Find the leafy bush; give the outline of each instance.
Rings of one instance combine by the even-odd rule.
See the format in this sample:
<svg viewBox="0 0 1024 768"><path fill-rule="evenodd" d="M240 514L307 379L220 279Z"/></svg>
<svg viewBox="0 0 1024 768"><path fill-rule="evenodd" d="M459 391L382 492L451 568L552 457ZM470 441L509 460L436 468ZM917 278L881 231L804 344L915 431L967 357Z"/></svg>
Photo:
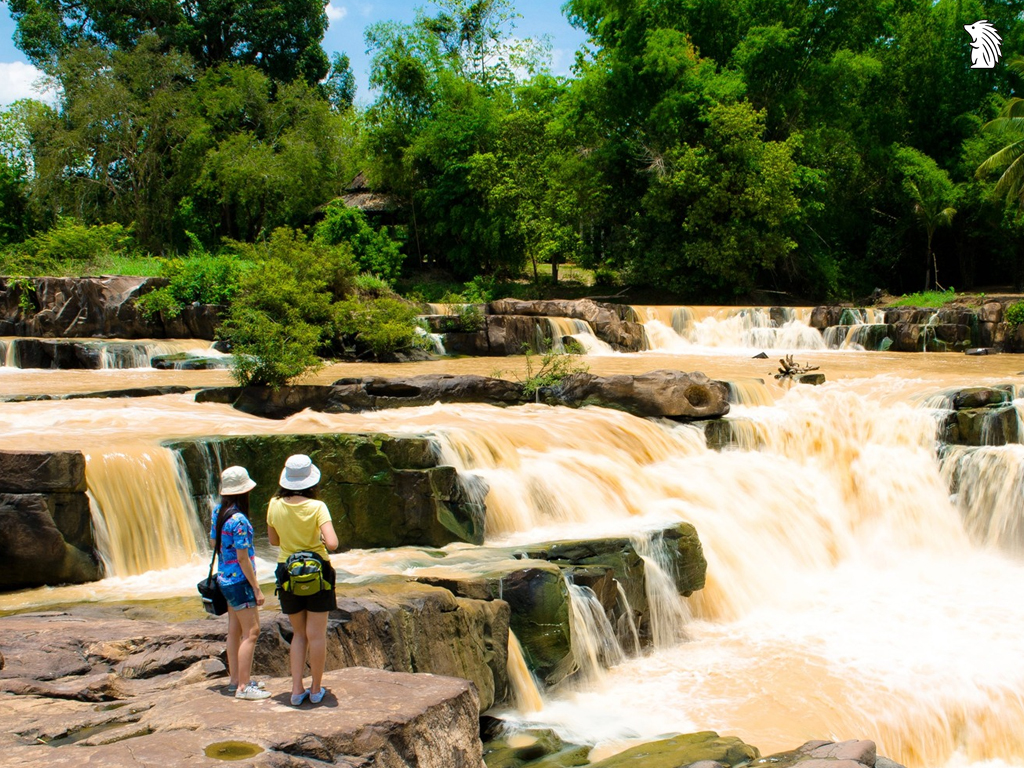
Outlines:
<svg viewBox="0 0 1024 768"><path fill-rule="evenodd" d="M523 385L523 392L526 397L532 397L539 401L540 389L557 385L572 375L589 372L589 366L579 360L578 354L572 353L548 352L541 355L540 366L536 366L535 358L528 346L523 346L526 370L524 377L520 377L516 371L507 371ZM501 376L506 371L496 370L495 376Z"/></svg>
<svg viewBox="0 0 1024 768"><path fill-rule="evenodd" d="M369 272L391 284L399 275L404 255L401 250L401 243L393 239L383 230L374 230L360 210L346 206L341 200L335 200L326 207L325 217L316 228L316 239L328 245L348 244L360 271Z"/></svg>
<svg viewBox="0 0 1024 768"><path fill-rule="evenodd" d="M415 307L396 298L369 298L354 297L335 305L335 316L340 338L344 344L354 346L356 353L362 355L368 352L378 357L386 353L404 350L420 346L422 337L417 332L415 319L418 313Z"/></svg>
<svg viewBox="0 0 1024 768"><path fill-rule="evenodd" d="M168 285L151 292L137 299L137 305L146 317L161 313L168 317L177 317L184 306L194 303L222 305L228 304L238 291L241 275L250 264L234 256L192 252L189 257L164 260L159 273L170 280Z"/></svg>
<svg viewBox="0 0 1024 768"><path fill-rule="evenodd" d="M12 246L4 252L0 270L7 274L36 275L94 274L100 272L103 264L117 256L123 256L136 253L131 227L126 228L119 224L88 226L72 218L61 218L55 227L36 234L17 246Z"/></svg>
<svg viewBox="0 0 1024 768"><path fill-rule="evenodd" d="M1006 307L1004 314L1004 320L1013 330L1024 321L1024 301L1019 301Z"/></svg>
<svg viewBox="0 0 1024 768"><path fill-rule="evenodd" d="M329 354L340 329L335 321L337 301L351 291L356 271L349 249L307 239L302 233L282 227L273 232L267 241L251 245L234 243L233 248L254 264L240 275L238 290L220 334L231 342L235 358L233 375L240 384L278 388L322 365L321 354Z"/></svg>
<svg viewBox="0 0 1024 768"><path fill-rule="evenodd" d="M360 294L373 297L390 296L395 295L393 290L389 284L381 278L371 273L365 272L355 277L354 282L355 291Z"/></svg>
<svg viewBox="0 0 1024 768"><path fill-rule="evenodd" d="M275 389L318 369L324 364L318 353L321 333L318 328L303 322L282 323L265 311L242 306L232 313L224 329L231 340L234 359L232 374L240 386L268 386Z"/></svg>

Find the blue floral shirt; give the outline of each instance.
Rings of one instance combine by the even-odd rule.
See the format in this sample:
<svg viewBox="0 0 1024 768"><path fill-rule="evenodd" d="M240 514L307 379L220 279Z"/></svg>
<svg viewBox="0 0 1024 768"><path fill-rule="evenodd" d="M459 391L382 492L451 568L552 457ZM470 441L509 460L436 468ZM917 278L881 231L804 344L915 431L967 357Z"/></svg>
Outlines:
<svg viewBox="0 0 1024 768"><path fill-rule="evenodd" d="M224 585L231 585L246 581L246 577L240 567L236 550L246 549L255 571L254 531L250 521L240 512L236 512L225 523L222 531L220 549L218 560L218 582ZM216 521L220 510L219 506L213 510L210 533L211 540L216 540Z"/></svg>

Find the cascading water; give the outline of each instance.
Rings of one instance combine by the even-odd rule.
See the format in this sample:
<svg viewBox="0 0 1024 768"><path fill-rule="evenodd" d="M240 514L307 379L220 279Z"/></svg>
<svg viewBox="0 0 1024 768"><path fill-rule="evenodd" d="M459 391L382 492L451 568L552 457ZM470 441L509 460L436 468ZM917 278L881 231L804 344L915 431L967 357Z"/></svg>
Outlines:
<svg viewBox="0 0 1024 768"><path fill-rule="evenodd" d="M672 566L662 536L657 533L634 538L634 545L644 564L645 592L647 600L652 639L655 648L671 647L685 639L685 628L691 619L690 610L678 592L675 580L670 573Z"/></svg>
<svg viewBox="0 0 1024 768"><path fill-rule="evenodd" d="M622 662L625 656L616 634L607 617L604 608L593 591L588 587L575 585L570 580L567 584L570 598L571 618L572 652L578 672L576 682L592 683L602 678L604 669Z"/></svg>
<svg viewBox="0 0 1024 768"><path fill-rule="evenodd" d="M572 350L566 350L564 339L568 337L576 340L587 354L592 355L614 354L610 345L597 337L589 323L585 320L559 317L550 317L546 319L550 329L552 340L551 351L557 353L565 353Z"/></svg>
<svg viewBox="0 0 1024 768"><path fill-rule="evenodd" d="M950 447L944 453L942 460L943 477L955 494L956 503L963 516L964 524L971 537L980 544L994 545L1019 556L1024 554L1024 445L1015 444L996 447Z"/></svg>
<svg viewBox="0 0 1024 768"><path fill-rule="evenodd" d="M892 339L887 336L888 327L885 323L885 311L871 308L857 309L847 308L843 310L838 324L824 329L822 333L826 346L831 349L864 350L862 349L885 351L892 343Z"/></svg>
<svg viewBox="0 0 1024 768"><path fill-rule="evenodd" d="M806 308L720 307L674 307L636 306L632 308L644 324L651 348L656 351L684 352L695 346L725 348L821 350L827 348L820 332L809 326L810 310Z"/></svg>
<svg viewBox="0 0 1024 768"><path fill-rule="evenodd" d="M508 636L508 674L512 700L517 710L524 713L531 713L538 712L543 709L544 701L536 680L527 666L520 642L514 633L510 630Z"/></svg>
<svg viewBox="0 0 1024 768"><path fill-rule="evenodd" d="M123 446L116 452L87 454L87 477L97 549L108 576L124 577L183 565L206 548L206 534L201 530L188 493L188 482L182 467L169 449L147 445Z"/></svg>

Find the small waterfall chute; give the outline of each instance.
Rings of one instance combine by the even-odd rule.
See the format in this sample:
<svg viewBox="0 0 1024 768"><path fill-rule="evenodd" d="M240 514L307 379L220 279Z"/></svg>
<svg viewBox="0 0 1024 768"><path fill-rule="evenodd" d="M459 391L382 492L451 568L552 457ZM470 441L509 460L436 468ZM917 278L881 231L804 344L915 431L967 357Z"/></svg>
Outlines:
<svg viewBox="0 0 1024 768"><path fill-rule="evenodd" d="M591 588L577 585L567 581L570 599L571 615L572 651L579 678L586 681L593 681L602 678L604 669L622 662L625 657L624 651L599 599Z"/></svg>
<svg viewBox="0 0 1024 768"><path fill-rule="evenodd" d="M511 698L514 706L521 713L539 712L544 706L544 700L536 679L527 666L521 645L513 631L509 630L508 637L508 659L507 664Z"/></svg>

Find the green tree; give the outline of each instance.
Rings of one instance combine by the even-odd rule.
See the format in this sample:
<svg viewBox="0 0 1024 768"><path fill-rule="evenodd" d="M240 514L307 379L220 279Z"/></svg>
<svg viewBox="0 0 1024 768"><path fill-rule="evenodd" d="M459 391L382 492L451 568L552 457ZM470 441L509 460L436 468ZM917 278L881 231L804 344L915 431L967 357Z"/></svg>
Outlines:
<svg viewBox="0 0 1024 768"><path fill-rule="evenodd" d="M934 160L912 148L900 147L895 152L896 161L904 177L903 187L911 202L914 218L924 230L926 235L926 250L924 291L933 286L938 290L942 289L939 283L937 262L932 247L933 238L937 228L950 226L957 211L948 204L955 200L956 190L947 173L939 168Z"/></svg>
<svg viewBox="0 0 1024 768"><path fill-rule="evenodd" d="M385 230L373 230L360 210L346 206L342 200L335 200L326 206L323 220L316 226L316 239L330 245L347 244L360 270L377 276L392 284L398 277L404 257L401 248L401 243L391 238Z"/></svg>
<svg viewBox="0 0 1024 768"><path fill-rule="evenodd" d="M158 35L160 51L185 51L202 68L231 63L254 66L276 80L288 82L298 77L313 86L328 74L330 63L320 44L329 23L322 0L249 0L245 2L215 2L208 0L172 4L158 0L138 0L130 4L108 0L11 0L8 5L16 24L15 43L35 65L52 74L66 55L77 48L96 46L105 50L131 50L148 35Z"/></svg>

